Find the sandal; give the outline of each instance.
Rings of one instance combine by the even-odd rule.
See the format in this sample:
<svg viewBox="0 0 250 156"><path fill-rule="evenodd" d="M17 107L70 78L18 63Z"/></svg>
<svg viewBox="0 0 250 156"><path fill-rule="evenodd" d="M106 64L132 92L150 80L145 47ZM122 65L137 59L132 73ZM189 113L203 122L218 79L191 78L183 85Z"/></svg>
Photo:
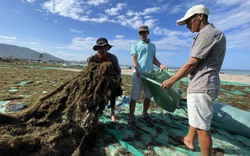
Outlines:
<svg viewBox="0 0 250 156"><path fill-rule="evenodd" d="M137 128L135 121L129 121L128 124L128 129L131 130L136 130L136 126Z"/></svg>

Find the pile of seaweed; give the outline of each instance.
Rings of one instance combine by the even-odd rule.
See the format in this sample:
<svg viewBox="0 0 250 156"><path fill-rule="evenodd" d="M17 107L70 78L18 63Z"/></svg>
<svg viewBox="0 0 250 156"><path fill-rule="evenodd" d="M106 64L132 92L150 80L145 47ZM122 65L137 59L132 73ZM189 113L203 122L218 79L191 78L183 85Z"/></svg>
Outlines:
<svg viewBox="0 0 250 156"><path fill-rule="evenodd" d="M108 101L109 97L115 89L114 68L110 62L99 64L90 64L77 76L70 81L66 82L52 91L41 97L29 108L16 114L7 114L9 115L0 114L0 155L83 155L87 148L95 143L95 131L97 131L97 124L99 116L101 115Z"/></svg>

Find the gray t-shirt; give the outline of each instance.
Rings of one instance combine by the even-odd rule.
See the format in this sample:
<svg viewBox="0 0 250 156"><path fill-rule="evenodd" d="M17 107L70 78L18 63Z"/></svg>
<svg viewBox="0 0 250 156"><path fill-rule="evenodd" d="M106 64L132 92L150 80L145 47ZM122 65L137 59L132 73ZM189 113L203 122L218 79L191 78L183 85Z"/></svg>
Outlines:
<svg viewBox="0 0 250 156"><path fill-rule="evenodd" d="M220 83L219 72L221 68L224 58L226 50L226 39L223 33L217 29L211 24L207 24L204 28L201 29L195 38L192 45L191 50L190 56L196 58L201 59L201 61L198 65L190 74L190 81L187 93L206 93L215 98L217 98L219 93L220 87Z"/></svg>

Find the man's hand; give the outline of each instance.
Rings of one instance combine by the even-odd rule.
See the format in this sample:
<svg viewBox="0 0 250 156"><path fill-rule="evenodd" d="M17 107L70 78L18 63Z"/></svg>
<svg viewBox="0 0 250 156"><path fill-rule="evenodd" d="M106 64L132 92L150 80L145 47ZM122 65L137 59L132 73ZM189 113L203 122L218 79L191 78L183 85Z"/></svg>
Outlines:
<svg viewBox="0 0 250 156"><path fill-rule="evenodd" d="M139 77L140 76L140 72L135 65L134 67L136 74L136 76Z"/></svg>
<svg viewBox="0 0 250 156"><path fill-rule="evenodd" d="M171 88L171 87L174 83L175 82L171 81L171 79L168 79L164 81L163 82L160 87L164 89L166 89Z"/></svg>
<svg viewBox="0 0 250 156"><path fill-rule="evenodd" d="M161 63L159 67L162 69L168 69L168 67L162 64Z"/></svg>
<svg viewBox="0 0 250 156"><path fill-rule="evenodd" d="M136 76L139 77L140 77L140 73L141 74L137 69L136 72Z"/></svg>

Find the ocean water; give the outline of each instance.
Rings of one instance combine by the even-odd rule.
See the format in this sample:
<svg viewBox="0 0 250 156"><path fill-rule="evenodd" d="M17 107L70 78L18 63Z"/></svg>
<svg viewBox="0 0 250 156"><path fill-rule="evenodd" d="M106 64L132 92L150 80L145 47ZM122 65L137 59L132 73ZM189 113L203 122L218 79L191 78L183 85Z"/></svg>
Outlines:
<svg viewBox="0 0 250 156"><path fill-rule="evenodd" d="M221 69L220 72L222 74L228 74L239 75L243 75L250 76L250 70L243 70L229 69ZM175 70L179 68L169 68Z"/></svg>
<svg viewBox="0 0 250 156"><path fill-rule="evenodd" d="M235 70L231 69L221 69L220 73L228 74L241 75L246 75L250 76L250 70L237 70L233 69Z"/></svg>
<svg viewBox="0 0 250 156"><path fill-rule="evenodd" d="M222 75L223 73L226 74L241 75L245 75L250 76L250 70L243 70L229 69L221 69L220 72ZM170 71L175 71L175 70L180 68L175 67L169 67ZM133 66L127 65L121 65L122 68L128 68ZM155 67L155 70L160 69L157 67Z"/></svg>
<svg viewBox="0 0 250 156"><path fill-rule="evenodd" d="M241 75L243 75L250 76L250 70L243 70L229 69L221 69L220 72L222 75L223 73L226 74ZM169 69L174 69L175 70L179 68L171 68Z"/></svg>

